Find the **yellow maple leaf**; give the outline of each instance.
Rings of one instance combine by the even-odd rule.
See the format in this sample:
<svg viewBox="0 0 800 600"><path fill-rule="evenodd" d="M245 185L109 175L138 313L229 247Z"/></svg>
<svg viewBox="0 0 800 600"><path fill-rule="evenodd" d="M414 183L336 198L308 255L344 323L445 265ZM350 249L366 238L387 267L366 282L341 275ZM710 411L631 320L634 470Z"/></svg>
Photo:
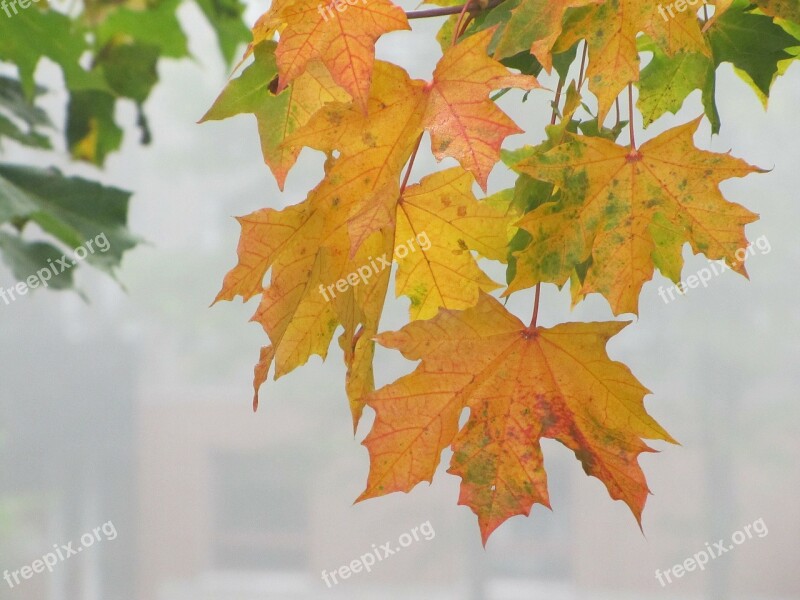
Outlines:
<svg viewBox="0 0 800 600"><path fill-rule="evenodd" d="M495 51L495 58L505 58L526 50L530 52L549 73L552 68L552 48L562 32L562 24L566 12L570 9L599 3L603 0L522 0L511 12L511 16L504 28Z"/></svg>
<svg viewBox="0 0 800 600"><path fill-rule="evenodd" d="M664 0L607 0L601 4L589 7L581 14L565 26L564 33L556 45L555 52L565 51L583 38L587 41L589 52L589 64L586 72L590 90L598 97L598 113L601 123L619 94L627 85L639 80L639 58L636 39L639 33L646 33L669 55L679 52L697 52L710 56L710 49L702 34L700 23L694 11L675 12L673 17L664 20L657 9Z"/></svg>
<svg viewBox="0 0 800 600"><path fill-rule="evenodd" d="M440 308L464 308L474 304L479 290L489 291L499 287L477 268L471 250L493 260L505 260L511 218L502 209L478 202L471 192L472 176L462 168L451 169L424 179L421 185L408 187L400 198L397 178L413 150L412 141L420 136L426 123L423 119L429 98L423 82L411 80L402 69L379 61L376 65L374 83L367 117L352 105L341 103L328 104L300 130L288 139L288 143L311 146L329 153L336 150L359 166L350 170L351 177L359 179L367 169L378 169L380 185L354 199L348 225L352 252L356 250L371 234L396 222L395 245L401 245L423 233L427 234L431 248L417 249L398 260L397 292L411 298L411 318L429 318ZM486 97L486 87L479 97Z"/></svg>
<svg viewBox="0 0 800 600"><path fill-rule="evenodd" d="M398 264L396 291L398 296L405 295L411 299L410 315L412 319L426 319L435 315L439 308L461 309L476 305L480 291L491 291L500 287L479 268L471 250L477 251L482 257L505 262L507 246L513 232L514 215L485 201L480 203L472 193L473 178L466 171L457 167L424 178L419 184L408 188L401 198L397 208L396 245L417 241L418 247L397 260ZM422 233L427 241L427 247L418 243Z"/></svg>
<svg viewBox="0 0 800 600"><path fill-rule="evenodd" d="M560 201L545 203L524 217L518 225L532 234L532 245L522 251L516 275L506 294L542 282L564 283L574 267L593 257L579 294L598 292L608 299L615 314L637 312L639 292L656 268L675 281L679 281L683 260L680 250L687 241L695 253L702 253L712 260L723 259L736 271L746 276L745 265L735 258L736 250L748 246L743 227L757 219L757 215L737 204L724 200L718 184L727 178L742 177L760 170L727 154L719 154L697 149L692 137L699 123L698 119L659 135L635 151L598 137L571 136L570 141L544 153L536 153L513 166L515 170L562 187Z"/></svg>
<svg viewBox="0 0 800 600"><path fill-rule="evenodd" d="M229 300L241 295L244 300L261 293L262 298L253 320L259 322L272 341L270 353L263 353L256 375L256 387L264 382L264 369L268 370L274 358L276 379L303 364L315 353L325 359L335 330L341 325L352 338L362 325L369 340L376 333L391 271L375 269L358 281L353 279L362 267L374 262L374 258L391 252L394 228L376 232L352 256L349 252L348 220L353 200L371 192L375 172L365 172L358 179L342 178L339 173L347 173L352 166L349 158L336 163L328 177L316 187L302 203L280 210L264 209L241 219L242 231L238 253L238 264L226 277L217 300ZM361 406L353 404L354 419L360 416ZM371 374L360 371L358 377L369 378ZM269 284L263 283L269 271Z"/></svg>

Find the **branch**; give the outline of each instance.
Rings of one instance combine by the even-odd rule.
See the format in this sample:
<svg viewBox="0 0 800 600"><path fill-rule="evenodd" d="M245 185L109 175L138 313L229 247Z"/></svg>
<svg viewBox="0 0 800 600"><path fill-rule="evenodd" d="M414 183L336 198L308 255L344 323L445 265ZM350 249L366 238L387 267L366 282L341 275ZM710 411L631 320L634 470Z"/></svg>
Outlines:
<svg viewBox="0 0 800 600"><path fill-rule="evenodd" d="M451 15L461 13L467 5L472 4L468 1L466 5L452 6L430 9L406 12L407 19L417 19ZM480 4L476 4L468 9L469 13L478 12L485 10L490 10L506 0L489 0L485 7L481 7Z"/></svg>

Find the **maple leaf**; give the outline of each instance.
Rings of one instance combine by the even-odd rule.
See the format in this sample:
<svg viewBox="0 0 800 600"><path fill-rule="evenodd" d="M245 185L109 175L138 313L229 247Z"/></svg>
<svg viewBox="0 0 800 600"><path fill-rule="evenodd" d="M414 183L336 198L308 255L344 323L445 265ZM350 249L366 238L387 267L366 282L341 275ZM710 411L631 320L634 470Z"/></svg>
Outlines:
<svg viewBox="0 0 800 600"><path fill-rule="evenodd" d="M706 28L710 27L719 18L732 7L737 4L744 8L754 5L766 14L773 17L785 19L800 24L800 4L795 0L749 0L745 2L742 0L717 0L715 13L706 25Z"/></svg>
<svg viewBox="0 0 800 600"><path fill-rule="evenodd" d="M642 114L644 127L647 127L667 112L676 114L689 94L697 89L703 89L709 78L714 76L714 65L710 58L696 52L680 52L671 57L661 51L652 41L648 40L640 45L640 50L653 52L653 58L646 68L642 70L639 85L639 97L636 105Z"/></svg>
<svg viewBox="0 0 800 600"><path fill-rule="evenodd" d="M352 337L356 335L360 323L367 333L374 336L382 309L389 278L389 270L375 272L364 282L352 280L359 268L370 264L374 258L390 252L394 229L377 232L352 255L347 251L349 244L347 221L353 200L370 192L371 177L343 180L337 173L350 171L349 158L336 163L328 178L316 187L305 201L279 211L267 208L239 219L242 229L238 252L238 264L226 277L217 300L230 300L239 295L245 300L261 293L262 298L253 320L260 323L272 341L271 350L262 354L268 364L260 364L256 377L256 388L262 383L264 369L268 370L274 357L276 379L303 364L314 354L325 358L335 330L341 324ZM354 421L360 414L360 406L354 406ZM269 285L263 284L268 271L270 275Z"/></svg>
<svg viewBox="0 0 800 600"><path fill-rule="evenodd" d="M349 97L342 89L336 86L324 66L317 62L310 63L306 71L282 92L276 95L272 91L277 75L277 67L274 55L276 43L268 41L259 44L254 50L254 62L245 69L240 76L229 83L200 122L225 119L242 113L252 113L256 117L264 160L276 178L279 188L283 190L287 174L295 162L300 151L299 147L284 144L286 138L309 120L314 113L327 103L348 101Z"/></svg>
<svg viewBox="0 0 800 600"><path fill-rule="evenodd" d="M314 354L325 357L334 331L339 324L346 329L340 340L349 370L348 388L355 422L363 409L359 400L372 386L370 339L375 336L390 272L383 270L365 285L352 288L340 295L329 287L380 256L392 257L395 234L394 218L400 197L398 176L413 150L415 137L422 133L428 98L423 81L410 80L402 69L379 61L376 65L368 119L354 105L337 102L326 104L307 124L285 140L284 145L311 145L327 152L338 149L342 154L331 163L325 179L303 203L278 211L266 208L240 220L242 227L238 264L226 277L217 300L230 300L239 295L245 300L262 293L263 299L254 319L262 324L273 342L277 378L304 363ZM429 221L434 231L443 231L426 252L427 277L422 270L409 279L403 266L404 288L414 301L422 292L417 283L439 284L447 297L430 296L421 307L423 314L433 314L439 306L465 306L465 297L477 301L477 289L493 289L497 286L479 272L470 253L470 248L490 258L502 259L510 221L498 208L482 207L472 197L473 207L466 203L469 176L461 170L459 208L465 229L459 237L457 225L445 231L441 222ZM463 278L445 284L444 268L455 260L474 282L462 290ZM418 210L427 206L412 188L408 210L414 212L412 226L428 223ZM320 286L336 299L329 302L319 292ZM493 225L479 232L479 219ZM411 253L408 262L422 257L422 253ZM269 285L264 286L264 277L272 269ZM384 204L385 211L369 211ZM451 200L439 198L440 205ZM488 74L496 78L494 68ZM456 259L454 251L464 255Z"/></svg>
<svg viewBox="0 0 800 600"><path fill-rule="evenodd" d="M649 491L637 460L640 453L652 451L641 438L676 442L644 411L643 398L648 392L623 364L610 360L605 352L606 342L628 324L623 322L568 323L549 328L527 327L492 297L482 293L477 306L463 311L443 310L430 321L415 321L397 332L381 334L377 339L383 346L399 350L409 360L422 360L414 372L371 394L366 402L376 413L373 427L364 442L370 453L370 471L367 487L358 501L396 491L408 492L421 481L432 481L443 450L452 445L453 455L449 472L462 477L459 504L467 505L477 514L484 543L497 527L513 515L528 514L534 502L549 505L540 441L544 437L558 440L573 451L587 473L602 480L612 498L624 501L639 521ZM459 417L466 407L471 412L467 424L459 430Z"/></svg>
<svg viewBox="0 0 800 600"><path fill-rule="evenodd" d="M434 72L433 80L426 86L430 98L425 118L425 124L431 136L431 144L434 155L440 160L447 156L456 158L466 170L472 172L482 189L486 190L489 172L499 159L501 145L507 136L524 132L487 97L491 91L502 88L516 88L528 90L540 87L534 76L510 74L506 67L486 55L487 49L495 30L489 29L465 39L444 53Z"/></svg>
<svg viewBox="0 0 800 600"><path fill-rule="evenodd" d="M381 35L393 31L410 29L404 11L389 0L363 0L352 3L332 3L324 6L316 0L295 0L291 2L282 2L276 16L271 10L262 35L269 35L278 27L277 22L282 22L282 30L276 54L279 72L278 93L305 71L312 60L319 60L325 65L336 83L346 90L362 110L366 109L371 84L375 42Z"/></svg>
<svg viewBox="0 0 800 600"><path fill-rule="evenodd" d="M695 253L702 253L712 260L724 259L735 271L746 276L745 265L735 258L736 250L748 246L743 227L758 217L741 206L724 199L718 187L721 180L744 176L761 170L729 155L699 150L694 146L693 135L701 119L697 119L660 135L634 151L604 139L572 135L570 141L544 153L536 153L514 165L514 169L536 179L557 184L565 192L558 203L547 202L527 215L517 224L533 236L532 244L518 256L517 274L506 293L544 281L563 285L576 266L591 257L592 261L582 287L582 294L599 292L608 299L615 314L637 311L639 293L643 284L651 278L656 267L673 281L679 281L683 261L680 249L688 241Z"/></svg>
<svg viewBox="0 0 800 600"><path fill-rule="evenodd" d="M502 87L536 88L538 84L534 77L511 74L506 67L485 55L493 31L487 30L447 50L437 66L432 82L410 79L403 69L378 60L375 65L373 84L366 114L351 103L334 102L326 105L305 125L285 140L284 145L312 147L330 154L335 151L350 159L355 168L348 175L356 179L366 171L376 171L372 192L363 194L353 203L349 223L351 253L370 235L393 222L399 195L399 178L402 169L415 149L417 141L425 130L430 131L432 148L439 159L448 156L456 158L485 189L489 173L499 158L500 147L506 136L522 131L488 98L489 91Z"/></svg>
<svg viewBox="0 0 800 600"><path fill-rule="evenodd" d="M511 12L511 16L506 25L496 47L495 58L505 58L523 51L529 51L549 73L552 68L552 49L562 30L562 21L567 10L592 4L598 4L603 0L522 0Z"/></svg>
<svg viewBox="0 0 800 600"><path fill-rule="evenodd" d="M800 45L800 41L774 22L772 18L749 12L749 2L736 2L732 8L714 20L707 33L716 65L727 61L736 67L737 73L755 89L765 104L772 84L781 71L780 62L794 58L788 49Z"/></svg>
<svg viewBox="0 0 800 600"><path fill-rule="evenodd" d="M398 204L397 213L396 244L414 242L422 232L429 241L428 248L420 247L398 259L397 284L397 296L406 295L411 299L410 319L426 319L435 315L439 308L461 309L476 305L480 291L491 291L500 287L479 268L470 250L476 250L482 257L505 262L507 245L513 231L512 223L516 216L506 207L497 206L487 201L479 202L471 192L473 181L469 173L458 167L424 177L418 185L410 186L404 193Z"/></svg>
<svg viewBox="0 0 800 600"><path fill-rule="evenodd" d="M354 156L369 150L383 150L380 160L388 179L398 179L402 168L413 150L418 137L426 130L430 133L432 150L438 160L451 156L473 175L485 191L489 173L499 159L500 147L506 137L523 131L488 98L489 92L502 88L534 89L540 87L535 77L510 73L507 67L485 55L494 30L490 29L470 37L446 51L435 69L433 79L429 82L411 79L401 68L378 61L375 67L373 87L366 114L350 104L340 103L329 104L284 143L297 146L305 145L327 152L339 151L344 156ZM373 205L373 199L368 199L362 204Z"/></svg>
<svg viewBox="0 0 800 600"><path fill-rule="evenodd" d="M556 45L555 51L565 51L583 38L587 41L589 52L589 64L586 72L590 89L598 97L598 116L601 123L620 92L630 83L639 81L639 59L637 47L637 36L641 33L646 33L670 56L678 52L695 52L709 56L710 51L702 33L700 24L693 11L676 12L674 17L664 20L659 14L660 0L607 0L601 4L589 7L577 13L564 27L564 33Z"/></svg>

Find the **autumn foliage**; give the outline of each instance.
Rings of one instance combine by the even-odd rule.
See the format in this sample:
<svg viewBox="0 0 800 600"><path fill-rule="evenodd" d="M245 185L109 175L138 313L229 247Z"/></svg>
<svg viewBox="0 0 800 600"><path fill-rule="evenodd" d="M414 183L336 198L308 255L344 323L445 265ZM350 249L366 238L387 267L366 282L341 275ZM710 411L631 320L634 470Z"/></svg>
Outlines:
<svg viewBox="0 0 800 600"><path fill-rule="evenodd" d="M276 379L305 364L313 354L325 358L335 336L347 367L346 389L355 428L366 406L376 413L365 442L372 463L363 499L410 489L433 478L445 448L453 450L449 471L462 479L460 500L477 514L484 542L510 516L529 513L534 503L549 505L540 440L551 437L572 450L587 474L595 476L640 519L649 490L637 456L651 450L643 440L675 441L644 409L645 388L624 365L608 358L605 345L627 322L564 323L548 329L537 324L541 283L569 286L575 304L589 294L602 294L615 314L637 313L642 286L657 273L680 282L685 245L746 275L733 253L748 244L744 227L758 216L723 197L718 184L759 171L738 158L696 148L694 138L703 116L654 136L634 130L637 109L645 126L675 111L698 89L713 132L722 126L715 102L717 67L728 62L762 100L800 48L800 15L794 0L720 0L661 16L658 0L498 0L408 12L386 0L356 1L320 11L317 0L276 0L255 25L242 72L228 84L203 120L255 114L265 161L282 187L303 146L326 153L325 175L302 201L279 210L267 207L239 219L242 228L237 265L227 274L217 300L261 298L254 317L269 337L255 370L256 395L272 370ZM443 51L428 81L411 78L403 67L375 58L377 39L408 29L415 18L446 18L438 37ZM410 300L410 323L397 332L379 332L392 271L386 268L355 284L353 273L423 232L431 244L396 258L394 290ZM525 133L495 102L512 90L552 97L552 117L533 132L545 141L511 150L509 136ZM372 367L376 342L420 363L413 372L376 391ZM527 326L490 293L505 296L531 289L534 316ZM454 158L458 165L420 177L411 170L425 140L436 159ZM518 175L515 187L486 196L490 172L501 162ZM485 259L507 264L507 282L496 282L481 268Z"/></svg>

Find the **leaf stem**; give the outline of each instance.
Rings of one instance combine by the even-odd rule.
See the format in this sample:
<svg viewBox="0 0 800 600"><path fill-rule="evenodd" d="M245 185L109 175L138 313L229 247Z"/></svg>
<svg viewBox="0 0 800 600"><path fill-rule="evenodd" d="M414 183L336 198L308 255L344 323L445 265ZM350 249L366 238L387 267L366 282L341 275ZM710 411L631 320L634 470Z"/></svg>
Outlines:
<svg viewBox="0 0 800 600"><path fill-rule="evenodd" d="M553 106L550 125L555 125L559 112L559 105L565 81L565 78L560 78L556 91ZM529 330L535 329L537 324L540 303L541 287L541 281L536 286L535 290L534 307L531 322L529 326Z"/></svg>
<svg viewBox="0 0 800 600"><path fill-rule="evenodd" d="M555 125L559 112L559 106L564 84L564 78L560 78L556 91L555 96L553 103L553 109L552 111L550 125Z"/></svg>
<svg viewBox="0 0 800 600"><path fill-rule="evenodd" d="M505 88L497 92L494 96L490 96L490 100L494 102L512 90L512 88Z"/></svg>
<svg viewBox="0 0 800 600"><path fill-rule="evenodd" d="M536 284L535 292L534 307L531 322L528 329L532 330L536 329L538 316L540 302L541 282Z"/></svg>
<svg viewBox="0 0 800 600"><path fill-rule="evenodd" d="M463 6L453 30L453 35L452 39L451 46L455 46L459 38L468 24L469 23L464 24L464 18L466 13L472 4L473 0L468 0Z"/></svg>
<svg viewBox="0 0 800 600"><path fill-rule="evenodd" d="M634 115L633 98L632 83L628 83L628 88L629 116L629 128L631 151L633 154L637 150L635 137L634 126Z"/></svg>
<svg viewBox="0 0 800 600"><path fill-rule="evenodd" d="M401 185L400 190L400 196L401 198L408 184L410 176L421 142L424 132L421 132L417 140L413 151L410 157L404 178Z"/></svg>
<svg viewBox="0 0 800 600"><path fill-rule="evenodd" d="M582 88L584 80L586 62L588 53L588 42L584 42L584 46L583 49L579 75L577 87L577 91L580 92Z"/></svg>
<svg viewBox="0 0 800 600"><path fill-rule="evenodd" d="M466 5L452 6L406 12L407 19L413 19L428 18L442 16L447 16L461 13L466 8L464 7L473 3L470 0ZM478 12L492 9L506 0L490 0L487 4L485 8L475 4L470 7L470 12Z"/></svg>
<svg viewBox="0 0 800 600"><path fill-rule="evenodd" d="M467 14L465 18L460 32L458 35L460 37L464 35L467 29L471 23L474 19L474 13L470 11Z"/></svg>

